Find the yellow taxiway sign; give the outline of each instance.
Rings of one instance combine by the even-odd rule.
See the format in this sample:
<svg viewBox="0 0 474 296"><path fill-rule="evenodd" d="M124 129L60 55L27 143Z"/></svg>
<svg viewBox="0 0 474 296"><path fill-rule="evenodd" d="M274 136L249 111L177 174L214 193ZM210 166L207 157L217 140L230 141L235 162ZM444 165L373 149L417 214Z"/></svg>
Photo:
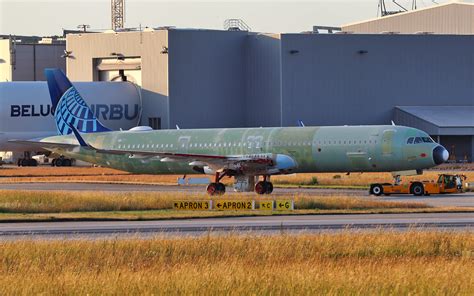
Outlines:
<svg viewBox="0 0 474 296"><path fill-rule="evenodd" d="M210 210L212 207L212 203L211 199L206 201L174 201L173 205L173 209L178 210Z"/></svg>

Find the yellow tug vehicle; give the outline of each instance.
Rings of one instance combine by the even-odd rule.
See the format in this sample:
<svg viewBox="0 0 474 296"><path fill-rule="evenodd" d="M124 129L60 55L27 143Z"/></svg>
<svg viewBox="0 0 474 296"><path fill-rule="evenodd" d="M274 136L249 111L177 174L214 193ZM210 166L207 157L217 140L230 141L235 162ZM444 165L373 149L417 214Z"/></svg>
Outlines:
<svg viewBox="0 0 474 296"><path fill-rule="evenodd" d="M458 174L440 174L438 178L437 182L431 181L412 181L402 184L398 183L394 184L387 183L379 184L371 184L370 187L369 193L376 196L396 194L412 194L416 196L435 194L441 194L462 193L464 190L463 185L463 181L466 180L466 176Z"/></svg>

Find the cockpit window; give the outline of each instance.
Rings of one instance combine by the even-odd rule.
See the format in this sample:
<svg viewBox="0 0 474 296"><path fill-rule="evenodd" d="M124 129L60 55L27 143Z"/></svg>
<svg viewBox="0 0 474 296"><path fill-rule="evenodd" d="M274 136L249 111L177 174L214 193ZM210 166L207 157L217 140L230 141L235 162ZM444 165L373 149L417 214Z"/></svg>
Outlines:
<svg viewBox="0 0 474 296"><path fill-rule="evenodd" d="M422 137L423 142L426 143L433 143L433 140L429 137Z"/></svg>
<svg viewBox="0 0 474 296"><path fill-rule="evenodd" d="M415 137L410 137L409 139L408 137L407 144L413 144L414 138Z"/></svg>
<svg viewBox="0 0 474 296"><path fill-rule="evenodd" d="M414 141L414 144L418 144L423 142L421 137L416 137Z"/></svg>

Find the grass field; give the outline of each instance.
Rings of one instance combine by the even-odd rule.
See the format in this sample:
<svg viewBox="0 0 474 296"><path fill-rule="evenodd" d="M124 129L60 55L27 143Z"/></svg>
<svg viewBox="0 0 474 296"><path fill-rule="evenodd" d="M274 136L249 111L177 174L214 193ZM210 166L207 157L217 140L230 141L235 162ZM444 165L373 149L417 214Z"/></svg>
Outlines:
<svg viewBox="0 0 474 296"><path fill-rule="evenodd" d="M381 213L431 212L454 211L468 211L464 208L433 208L418 202L398 202L377 200L336 195L321 196L304 194L296 194L284 197L295 200L295 211L274 212L258 211L177 211L172 209L173 201L180 200L209 200L208 196L204 194L181 193L178 195L174 193L152 193L140 192L136 193L86 192L65 192L27 191L6 190L0 192L0 221L14 221L33 220L40 221L63 220L105 220L109 219L118 220L142 220L178 218L259 215L284 214L316 214ZM252 194L243 194L238 196L239 200L266 200L270 197L259 197Z"/></svg>
<svg viewBox="0 0 474 296"><path fill-rule="evenodd" d="M53 295L154 295L174 294L211 295L453 295L473 295L474 288L474 233L424 232L372 232L368 233L347 233L310 235L240 236L235 235L188 238L168 238L84 241L80 240L52 241L28 241L0 242L0 295L30 295L34 294Z"/></svg>
<svg viewBox="0 0 474 296"><path fill-rule="evenodd" d="M107 168L89 167L77 167L63 168L41 167L26 168L7 167L5 168L0 168L0 183L25 182L100 182L136 183L159 184L176 184L178 179L182 175L137 175ZM377 183L392 182L393 179L390 173L354 173L347 175L344 173L319 173L317 174L296 174L284 176L276 176L272 177L272 182L278 186L294 185L299 186L344 186L348 187L352 186L365 187L372 183ZM415 176L403 177L403 181L416 180L437 180L438 174L444 172L451 173L454 171L436 171L427 171L421 176ZM465 171L464 173L468 178L468 182L474 182L474 171ZM223 182L227 184L232 184L233 178L224 178ZM210 177L202 175L194 175L191 177Z"/></svg>

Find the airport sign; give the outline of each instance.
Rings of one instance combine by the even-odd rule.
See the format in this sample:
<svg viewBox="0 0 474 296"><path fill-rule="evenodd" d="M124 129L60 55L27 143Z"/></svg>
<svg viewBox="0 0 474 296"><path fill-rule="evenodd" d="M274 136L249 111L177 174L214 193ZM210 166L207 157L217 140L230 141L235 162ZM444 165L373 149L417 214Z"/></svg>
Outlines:
<svg viewBox="0 0 474 296"><path fill-rule="evenodd" d="M259 204L259 209L262 210L267 210L272 211L274 207L274 201L272 200L262 200L258 202Z"/></svg>
<svg viewBox="0 0 474 296"><path fill-rule="evenodd" d="M212 209L212 202L211 200L201 201L193 201L187 200L185 201L174 201L173 204L173 209L178 210L208 210Z"/></svg>
<svg viewBox="0 0 474 296"><path fill-rule="evenodd" d="M276 200L275 202L276 206L276 210L280 211L285 210L294 210L294 201L292 200Z"/></svg>
<svg viewBox="0 0 474 296"><path fill-rule="evenodd" d="M246 201L238 200L215 200L214 203L214 209L216 210L220 210L224 211L229 210L254 210L255 208L255 201L251 200Z"/></svg>

